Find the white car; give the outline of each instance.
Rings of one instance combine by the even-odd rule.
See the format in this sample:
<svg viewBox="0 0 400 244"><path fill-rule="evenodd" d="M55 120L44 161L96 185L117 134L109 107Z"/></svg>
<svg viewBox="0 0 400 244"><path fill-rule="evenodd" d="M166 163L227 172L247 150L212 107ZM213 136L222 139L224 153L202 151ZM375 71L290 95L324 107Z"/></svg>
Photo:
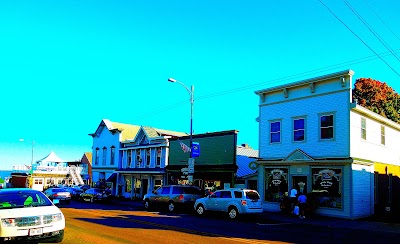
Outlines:
<svg viewBox="0 0 400 244"><path fill-rule="evenodd" d="M23 243L28 242L38 242L57 243L62 241L64 236L65 222L64 216L60 209L51 202L42 192L28 188L9 188L5 189L0 189L0 242L6 241Z"/></svg>
<svg viewBox="0 0 400 244"><path fill-rule="evenodd" d="M231 188L229 189L219 190L208 196L196 200L194 207L195 210L198 215L203 215L207 211L217 211L224 212L228 213L229 218L233 219L237 218L240 214L257 214L263 212L263 207L262 202L259 195L257 191L248 189Z"/></svg>

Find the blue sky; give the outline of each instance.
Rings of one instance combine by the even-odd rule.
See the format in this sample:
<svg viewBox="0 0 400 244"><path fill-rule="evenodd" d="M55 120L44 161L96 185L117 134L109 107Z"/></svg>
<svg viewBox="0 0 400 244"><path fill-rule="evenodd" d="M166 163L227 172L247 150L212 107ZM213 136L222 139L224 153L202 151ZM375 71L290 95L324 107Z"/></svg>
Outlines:
<svg viewBox="0 0 400 244"><path fill-rule="evenodd" d="M193 128L195 133L211 132L235 129L239 131L238 144L247 143L258 150L258 125L255 120L258 115L258 98L253 91L347 69L355 70L355 78L366 77L386 82L397 91L400 91L400 61L389 50L395 50L400 57L400 5L398 1L359 0L259 1L81 1L16 1L0 1L0 78L1 84L0 169L11 169L13 165L29 164L31 160L31 141L35 141L34 159L38 160L53 151L64 160L78 160L87 151L91 151L92 138L88 134L94 132L102 119L189 133L190 106L188 92L180 85L167 82L170 76L189 86L195 85ZM357 12L376 33L372 34L351 9ZM19 142L22 137L29 142ZM384 42L377 40L377 34Z"/></svg>

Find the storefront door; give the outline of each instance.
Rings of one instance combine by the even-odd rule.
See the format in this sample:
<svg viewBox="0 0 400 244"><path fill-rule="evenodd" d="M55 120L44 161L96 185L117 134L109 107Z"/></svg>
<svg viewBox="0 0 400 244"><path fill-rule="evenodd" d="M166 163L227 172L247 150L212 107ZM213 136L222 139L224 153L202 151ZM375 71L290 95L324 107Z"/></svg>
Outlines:
<svg viewBox="0 0 400 244"><path fill-rule="evenodd" d="M142 179L142 183L143 197L146 193L147 195L148 189L148 182L149 184L148 179Z"/></svg>
<svg viewBox="0 0 400 244"><path fill-rule="evenodd" d="M307 193L307 176L292 176L292 187L297 189L298 193Z"/></svg>

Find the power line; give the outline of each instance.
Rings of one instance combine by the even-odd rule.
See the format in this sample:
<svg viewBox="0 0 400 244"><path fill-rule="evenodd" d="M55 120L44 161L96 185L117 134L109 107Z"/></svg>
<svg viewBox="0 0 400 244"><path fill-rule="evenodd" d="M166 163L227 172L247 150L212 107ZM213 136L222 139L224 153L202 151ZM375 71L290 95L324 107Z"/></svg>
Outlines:
<svg viewBox="0 0 400 244"><path fill-rule="evenodd" d="M226 95L231 93L240 92L262 86L270 85L287 80L307 75L310 75L319 73L324 72L342 67L370 61L378 58L376 55L372 55L341 63L320 68L309 71L303 72L280 78L269 81L267 85L266 82L262 82L237 88L232 89L214 93L197 97L195 97L195 101L214 97ZM180 102L154 111L145 115L137 117L137 119L142 119L147 118L160 113L180 106L187 103L187 100L185 100ZM385 57L391 55L389 52L380 53L380 56ZM400 51L400 49L398 49L394 51Z"/></svg>
<svg viewBox="0 0 400 244"><path fill-rule="evenodd" d="M378 33L374 30L373 29L352 6L345 0L343 0L344 2L347 6L358 18L368 29L387 49L391 52L400 63L400 60L396 53L394 53L392 49L389 46Z"/></svg>
<svg viewBox="0 0 400 244"><path fill-rule="evenodd" d="M330 13L338 20L354 35L369 49L385 63L390 69L400 77L400 74L393 68L377 53L360 37L352 30L336 15L327 5L322 2L322 0L319 0L320 3L327 8Z"/></svg>
<svg viewBox="0 0 400 244"><path fill-rule="evenodd" d="M369 8L378 18L386 27L400 42L400 39L392 30L383 20L372 8L368 2L369 1L365 1L365 2Z"/></svg>

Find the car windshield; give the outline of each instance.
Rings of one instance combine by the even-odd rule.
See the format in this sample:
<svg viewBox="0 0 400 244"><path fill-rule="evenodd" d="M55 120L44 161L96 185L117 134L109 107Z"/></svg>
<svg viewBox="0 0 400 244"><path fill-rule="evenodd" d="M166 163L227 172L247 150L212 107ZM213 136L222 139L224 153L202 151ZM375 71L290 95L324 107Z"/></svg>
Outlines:
<svg viewBox="0 0 400 244"><path fill-rule="evenodd" d="M246 199L256 200L260 199L260 197L258 193L254 191L247 191L246 194Z"/></svg>
<svg viewBox="0 0 400 244"><path fill-rule="evenodd" d="M50 206L54 205L51 202L43 193L39 192L31 191L33 192L13 192L1 193L0 196L0 209L5 209L5 208L9 209L16 208L30 207L45 206Z"/></svg>

